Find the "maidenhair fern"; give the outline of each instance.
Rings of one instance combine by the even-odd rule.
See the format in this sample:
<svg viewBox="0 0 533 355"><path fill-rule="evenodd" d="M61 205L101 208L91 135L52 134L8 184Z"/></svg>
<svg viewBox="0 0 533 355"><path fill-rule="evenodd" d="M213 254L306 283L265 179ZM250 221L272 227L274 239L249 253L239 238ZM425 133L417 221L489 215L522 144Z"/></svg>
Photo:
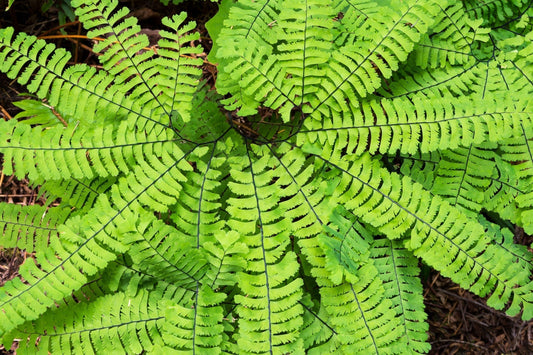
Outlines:
<svg viewBox="0 0 533 355"><path fill-rule="evenodd" d="M9 28L0 30L0 69L48 104L31 101L20 104L24 111L17 119L0 122L0 146L5 174L29 178L54 205L23 207L1 204L2 247L18 247L36 254L20 267L20 277L5 283L0 292L0 337L7 348L17 339L20 353L266 353L404 354L429 352L419 266L420 260L475 294L486 297L489 306L526 319L533 318L532 256L525 246L514 245L509 225L517 225L533 233L533 105L533 32L530 1L392 1L300 0L222 1L220 13L207 25L216 44L208 58L219 65L214 89L202 82L199 36L184 13L164 19L157 50L151 49L135 18L115 0L71 1L89 36L103 38L95 47L101 66L69 65L69 52Z"/></svg>

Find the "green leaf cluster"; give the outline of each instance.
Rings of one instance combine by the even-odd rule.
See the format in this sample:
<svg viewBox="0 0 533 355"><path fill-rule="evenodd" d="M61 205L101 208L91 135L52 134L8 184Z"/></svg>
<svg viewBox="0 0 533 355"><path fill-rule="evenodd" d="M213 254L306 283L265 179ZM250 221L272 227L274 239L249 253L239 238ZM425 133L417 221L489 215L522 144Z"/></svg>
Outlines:
<svg viewBox="0 0 533 355"><path fill-rule="evenodd" d="M463 287L487 299L487 305L527 320L533 318L532 253L513 242L512 225L533 233L533 108L530 98L533 93L533 11L527 1L395 1L297 0L223 1L218 15L208 25L216 45L208 57L219 65L215 88L202 81L202 52L194 25L184 13L163 19L157 51L151 50L135 18L115 0L71 1L90 37L105 38L95 45L100 69L83 64L69 65L69 52L10 28L0 29L0 69L48 104L27 100L16 120L0 121L0 146L4 174L28 178L48 198L45 206L17 206L0 203L1 246L36 253L20 267L20 277L0 287L0 338L7 349L19 338L19 353L82 353L389 354L424 353L430 351L420 275L420 260Z"/></svg>

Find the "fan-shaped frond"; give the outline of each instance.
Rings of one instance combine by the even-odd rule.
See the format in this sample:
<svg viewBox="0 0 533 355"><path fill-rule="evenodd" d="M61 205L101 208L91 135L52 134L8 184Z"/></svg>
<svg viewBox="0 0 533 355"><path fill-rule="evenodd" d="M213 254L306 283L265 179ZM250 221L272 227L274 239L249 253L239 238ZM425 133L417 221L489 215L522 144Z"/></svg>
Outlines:
<svg viewBox="0 0 533 355"><path fill-rule="evenodd" d="M469 67L476 58L473 52L475 42L485 42L489 40L487 34L490 30L479 28L483 21L482 19L474 21L464 12L462 2L439 2L434 24L431 28L431 33L426 34L412 54L413 58L418 66L422 68L434 68L460 65Z"/></svg>
<svg viewBox="0 0 533 355"><path fill-rule="evenodd" d="M77 120L81 117L85 117L84 124L91 124L96 118L97 113L96 108L108 105L115 108L110 109L115 112L122 109L121 114L125 116L133 104L126 102L125 96L106 91L111 83L112 78L84 65L78 65L65 69L66 64L72 56L63 49L55 48L54 44L49 44L32 36L20 34L13 38L13 28L0 29L0 54L1 70L8 73L9 77L16 78L19 83L27 86L28 90L37 94L38 98L47 98L53 107L61 106L61 114L69 122Z"/></svg>
<svg viewBox="0 0 533 355"><path fill-rule="evenodd" d="M243 354L305 353L390 354L421 353L429 350L417 257L466 289L487 298L489 306L533 319L532 255L527 247L514 244L511 223L533 230L533 163L531 146L533 109L533 53L530 4L520 0L481 3L425 0L324 0L225 0L214 27L214 49L206 68L214 75L199 82L204 53L196 42L203 41L184 13L165 18L158 42L152 45L128 10L118 8L119 0L73 0L72 4L93 41L102 66L67 65L70 55L29 35L14 36L13 29L0 29L0 70L15 78L43 101L23 101L17 120L0 121L0 149L3 174L27 178L47 200L46 207L0 208L1 245L37 252L20 267L20 276L0 288L0 337L5 344L21 338L20 352L228 353Z"/></svg>
<svg viewBox="0 0 533 355"><path fill-rule="evenodd" d="M185 13L164 19L163 24L173 31L160 31L161 39L158 43L157 58L153 49L149 48L150 44L146 35L142 33L135 17L126 16L131 12L126 8L116 9L119 1L81 1L76 3L79 19L89 31L88 36L101 39L93 49L101 54L99 58L105 70L114 77L114 85L120 85L122 90L130 92L129 98L136 101L150 117L164 124L172 124L171 119L176 110L183 121L188 121L192 98L198 82L201 60L189 57L201 52L200 47L189 47L185 46L199 38L199 34L187 33L196 26L193 22L181 27L186 17Z"/></svg>
<svg viewBox="0 0 533 355"><path fill-rule="evenodd" d="M315 340L309 351L312 354L343 352L341 353L398 353L398 347L401 340L397 332L389 331L399 326L399 320L390 309L392 305L389 299L385 298L383 287L377 275L377 270L369 259L369 243L371 235L362 225L348 218L349 212L338 207L333 215L332 222L326 229L327 233L314 238L309 238L301 241L302 246L310 256L308 259L312 267L311 272L315 277L320 293L320 309L313 311L312 302L301 303L306 311L304 315L305 322L302 332L304 338L308 332L315 333Z"/></svg>

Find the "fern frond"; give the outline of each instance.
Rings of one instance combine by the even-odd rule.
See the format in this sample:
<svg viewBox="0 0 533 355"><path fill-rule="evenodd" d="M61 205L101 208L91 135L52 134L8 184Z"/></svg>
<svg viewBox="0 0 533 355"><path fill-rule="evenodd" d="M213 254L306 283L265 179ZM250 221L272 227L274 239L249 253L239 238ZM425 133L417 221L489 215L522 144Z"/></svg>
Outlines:
<svg viewBox="0 0 533 355"><path fill-rule="evenodd" d="M174 228L164 223L151 214L145 213L140 213L140 223L138 229L138 233L135 234L136 238L132 243L128 253L133 263L132 267L158 280L168 282L180 287L191 289L202 279L206 272L207 262L202 254L191 241L186 239Z"/></svg>
<svg viewBox="0 0 533 355"><path fill-rule="evenodd" d="M509 1L501 0L496 0L480 2L473 0L466 0L462 2L465 4L465 9L469 16L473 18L484 19L485 24L498 25L506 22L513 18L518 16L528 4L528 0L513 0Z"/></svg>
<svg viewBox="0 0 533 355"><path fill-rule="evenodd" d="M310 347L309 353L313 354L342 352L343 353L398 353L399 333L391 330L400 326L399 320L391 310L392 304L385 296L384 290L375 268L369 258L369 243L371 235L362 225L348 218L346 209L338 207L333 215L331 224L326 227L327 234L323 234L318 237L301 240L300 243L310 257L308 259L312 266L311 273L316 279L320 293L320 308L314 311L304 304L306 310L304 327L302 333L304 337L309 333L321 334Z"/></svg>
<svg viewBox="0 0 533 355"><path fill-rule="evenodd" d="M427 190L431 190L434 182L435 172L438 167L440 159L440 152L438 151L428 153L419 153L412 155L400 155L401 161L399 170L402 175L410 177L414 181L422 185Z"/></svg>
<svg viewBox="0 0 533 355"><path fill-rule="evenodd" d="M483 296L492 293L488 304L497 309L504 309L507 301L513 301L506 311L513 316L522 310L525 320L533 311L533 305L530 290L533 286L529 279L528 272L519 267L512 257L491 244L491 238L484 235L484 228L475 221L472 221L438 197L432 195L406 178L402 179L398 176L382 170L376 162L367 156L362 156L360 160L345 167L332 166L343 175L335 192L339 202L361 219L377 228L390 239L399 238L409 230L410 238L404 243L415 255L424 259L427 263L472 292ZM515 285L525 285L516 289ZM372 214L367 213L372 210Z"/></svg>
<svg viewBox="0 0 533 355"><path fill-rule="evenodd" d="M35 185L40 185L40 191L47 200L47 205L56 200L61 198L62 206L69 206L70 208L80 212L86 212L93 207L99 195L107 193L112 185L116 182L116 178L110 177L105 178L85 179L78 180L72 178L68 180L52 180L41 183L40 181L34 181Z"/></svg>
<svg viewBox="0 0 533 355"><path fill-rule="evenodd" d="M235 197L228 199L228 212L233 218L227 222L230 228L239 232L250 250L247 256L247 268L238 275L238 285L241 292L234 297L237 304L236 312L239 316L239 326L236 338L240 351L246 353L303 352L303 344L299 336L299 330L303 322L302 316L303 310L299 302L302 296L302 279L295 277L299 266L294 252L290 251L290 223L283 215L283 210L274 201L278 200L274 197L279 189L275 184L271 184L272 179L280 176L280 168L270 168L276 160L260 149L253 151L251 147L247 147L245 159L234 160L230 172L234 181L228 184Z"/></svg>
<svg viewBox="0 0 533 355"><path fill-rule="evenodd" d="M169 113L178 112L183 122L189 122L190 112L199 107L192 104L193 98L193 94L197 91L199 79L202 72L200 68L202 62L201 58L193 59L199 54L203 52L201 46L189 46L187 45L199 39L200 33L190 33L196 26L196 22L191 22L183 26L186 15L183 11L180 15L175 15L171 18L163 18L162 23L173 31L159 31L162 38L158 43L159 47L158 52L158 69L160 74L157 80L157 86L161 88L162 97L161 104L165 107L169 107L166 109Z"/></svg>
<svg viewBox="0 0 533 355"><path fill-rule="evenodd" d="M178 305L168 307L166 313L166 322L164 323L163 334L164 342L180 352L198 353L221 353L223 347L228 347L224 343L228 341L228 337L224 330L223 320L224 316L224 311L220 304L225 300L226 296L224 293L218 293L214 291L207 286L203 286L196 291L196 294L193 304L185 306Z"/></svg>
<svg viewBox="0 0 533 355"><path fill-rule="evenodd" d="M319 103L310 103L316 112L323 104L332 108L346 108L341 96L354 103L359 100L351 92L357 93L361 99L372 93L382 85L382 78L386 79L391 77L392 73L398 69L400 63L405 61L408 55L414 48L414 44L420 40L421 34L425 33L432 22L434 8L432 1L402 3L399 10L391 11L385 7L380 8L379 15L375 15L359 28L351 28L363 39L372 39L365 41L359 41L354 45L347 45L333 52L332 60L328 65L332 70L328 71L317 95Z"/></svg>
<svg viewBox="0 0 533 355"><path fill-rule="evenodd" d="M475 21L468 17L464 10L461 2L439 2L434 24L431 28L431 33L428 33L420 42L412 53L413 58L417 65L424 69L429 68L442 68L452 65L470 66L477 59L473 51L475 42L485 42L489 40L487 34L489 30L480 27L483 21L482 19Z"/></svg>
<svg viewBox="0 0 533 355"><path fill-rule="evenodd" d="M169 121L174 111L178 111L182 120L188 121L192 98L201 72L199 68L202 60L187 58L189 56L201 53L201 47L184 47L184 45L199 38L198 32L194 35L187 33L195 27L195 22L180 28L186 17L185 13L164 19L162 23L174 32L164 31L159 32L162 38L159 42L158 59L153 58L155 52L148 48L150 44L146 35L142 34L136 18L127 16L130 12L126 7L116 10L119 1L81 1L75 3L80 20L89 31L88 36L94 38L104 38L95 45L94 50L102 54L99 58L105 70L114 77L114 84L121 85L123 91L131 91L129 98L150 109L150 115L165 124L173 124Z"/></svg>
<svg viewBox="0 0 533 355"><path fill-rule="evenodd" d="M533 253L530 252L526 246L515 243L514 238L514 233L508 228L502 227L480 216L478 216L479 223L484 226L487 235L492 237L493 243L498 245L510 255L511 255L515 258L515 262L519 264L522 269L531 272L533 269Z"/></svg>
<svg viewBox="0 0 533 355"><path fill-rule="evenodd" d="M39 98L47 98L52 106L62 105L62 116L68 121L73 121L80 117L86 117L88 124L95 119L97 103L108 103L118 107L122 107L123 98L113 100L113 95L104 95L105 88L111 83L110 77L100 74L87 66L79 65L66 69L66 64L72 56L63 49L55 48L54 44L49 44L32 36L20 34L13 38L13 28L0 29L0 70L7 73L9 77L16 78L19 83L27 86L29 92L36 93ZM81 101L85 105L80 105Z"/></svg>
<svg viewBox="0 0 533 355"><path fill-rule="evenodd" d="M47 98L67 122L75 122L80 117L84 117L83 124L89 125L95 121L110 121L110 115L115 120L130 118L134 123L151 130L155 126L168 126L172 117L180 110L179 114L184 120L188 117L194 90L200 71L195 66L202 64L199 60L180 59L180 52L176 49L181 43L177 45L170 42L176 37L166 33L162 44L163 54L156 60L147 60L146 55L141 55L133 68L123 68L128 61L122 58L119 50L124 50L119 43L111 45L112 50L119 52L111 61L115 60L118 67L124 69L123 79L114 83L114 77L84 65L77 65L64 69L71 55L62 49L58 50L52 45L33 37L22 34L13 39L13 29L8 28L0 30L0 58L3 62L0 69L9 73L9 77L16 78L22 84L27 84L29 92L35 92L39 98ZM163 90L171 99L180 94L180 104L158 102L159 96L163 87L170 85L170 89ZM163 68L179 72L179 79L173 78L171 83L158 73ZM183 19L183 16L166 22L179 35L186 34L177 28ZM135 31L126 31L125 37L130 36L132 41L130 50L134 51L140 44L136 42ZM114 8L117 2L97 3L104 8ZM131 91L129 97L123 94L133 86L137 85L135 90ZM194 48L183 52L194 54L199 50ZM179 60L177 64L168 62L168 58ZM92 25L106 18L107 12ZM133 52L128 52L129 58L133 58ZM130 17L125 26L129 27ZM85 9L92 8L90 3ZM124 82L125 78L129 79L128 83ZM104 27L111 31L110 27ZM150 51L143 53L154 53Z"/></svg>
<svg viewBox="0 0 533 355"><path fill-rule="evenodd" d="M34 321L23 324L8 335L6 339L20 338L17 353L24 354L47 353L79 353L96 354L105 352L122 353L140 353L144 351L150 351L154 344L163 343L162 334L165 321L165 308L158 306L158 295L141 290L135 297L120 293L102 296L91 302L86 302L70 305L67 312L63 307L50 310ZM99 314L94 317L86 317L90 314Z"/></svg>
<svg viewBox="0 0 533 355"><path fill-rule="evenodd" d="M88 31L88 38L101 38L94 47L94 51L100 54L99 59L104 69L112 75L116 84L128 83L127 89L137 85L144 86L143 80L145 76L139 75L150 67L142 66L154 55L154 51L144 50L150 46L147 34L141 34L141 29L134 16L127 16L130 11L125 6L117 10L118 0L90 1L74 1L73 5L76 9L76 13L81 22ZM128 78L134 73L138 74L135 78Z"/></svg>
<svg viewBox="0 0 533 355"><path fill-rule="evenodd" d="M48 246L50 238L57 238L57 226L63 223L68 217L70 213L69 209L56 207L57 208L48 208L36 205L28 206L23 206L4 203L0 203L0 229L2 233L0 240L0 245L5 248L17 248L26 250L29 253L36 252L43 253Z"/></svg>
<svg viewBox="0 0 533 355"><path fill-rule="evenodd" d="M324 285L321 289L321 301L330 315L330 323L337 332L336 338L340 345L337 351L344 353L397 353L394 347L399 335L396 331L391 331L398 327L399 321L390 310L392 302L384 297L384 291L376 269L372 264L365 264L360 267L359 273L360 277L354 283L344 282L339 285Z"/></svg>
<svg viewBox="0 0 533 355"><path fill-rule="evenodd" d="M488 188L491 182L490 178L492 177L496 168L496 155L494 151L495 145L485 145L481 146L475 146L463 147L448 151L443 151L436 174L436 178L432 190L436 194L443 196L452 206L459 205L464 207L466 211L470 211L479 212L485 199L485 192Z"/></svg>
<svg viewBox="0 0 533 355"><path fill-rule="evenodd" d="M431 349L428 341L428 324L424 321L428 318L424 311L423 294L422 285L419 278L420 271L418 265L418 260L407 250L402 246L400 241L393 241L383 238L374 240L371 250L371 254L379 276L384 281L385 296L392 301L392 308L400 319L401 338L401 353L412 351L419 353L426 353Z"/></svg>
<svg viewBox="0 0 533 355"><path fill-rule="evenodd" d="M239 12L231 13L227 24L233 26L231 31L221 31L220 40L226 42L227 46L219 49L216 56L225 69L217 83L217 87L222 94L229 93L233 96L225 102L229 110L238 109L242 116L255 113L257 106L264 105L280 112L285 122L289 122L291 109L301 106L308 112L316 112L317 117L329 110L339 111L346 106L345 99L355 103L358 99L354 93L363 98L373 92L381 85L381 76L388 79L401 61L403 62L431 21L432 4L406 4L400 11L390 12L390 16L381 15L364 22L364 26L356 29L358 37L380 39L379 41L360 41L357 45L347 44L329 49L328 41L318 43L314 38L335 31L343 26L338 22L324 20L335 16L326 4L294 1L292 6L286 6L268 14L277 27L265 30L269 39L257 39L252 47L248 35L256 22L243 24L242 19L248 11L255 16L256 9L240 7ZM266 2L264 10L270 10L271 3ZM410 21L416 25L412 27L404 25ZM340 2L335 2L336 8L341 8ZM310 24L314 24L312 30L306 30ZM235 19L235 13L241 15L239 19ZM343 2L344 6L348 8L350 3ZM304 9L295 13L294 9ZM379 8L387 13L386 8ZM288 24L285 19L292 19ZM321 81L318 76L325 76ZM292 53L287 56L288 49Z"/></svg>
<svg viewBox="0 0 533 355"><path fill-rule="evenodd" d="M213 144L195 149L187 159L194 168L185 173L184 187L179 202L171 209L175 212L170 216L177 228L182 234L182 239L187 242L198 247L209 241L215 242L216 235L224 229L224 222L219 215L218 211L223 206L223 200L220 196L227 183L227 179L223 177L226 172L226 154L232 151L232 146L217 142Z"/></svg>
<svg viewBox="0 0 533 355"><path fill-rule="evenodd" d="M521 137L507 141L500 146L503 160L510 163L516 174L520 182L519 188L522 193L516 198L516 203L520 210L519 214L519 224L523 226L527 233L533 233L533 183L533 145L530 140L531 134L524 131Z"/></svg>
<svg viewBox="0 0 533 355"><path fill-rule="evenodd" d="M336 222L332 223L329 230L333 232L330 236L321 236L322 253L318 252L313 259L313 273L317 278L317 282L320 287L320 305L326 309L328 317L320 317L327 320L327 325L330 329L329 337L310 351L324 351L329 348L329 352L358 353L397 353L394 349L396 343L399 339L399 333L390 330L399 327L399 320L390 309L392 305L389 299L385 298L384 290L373 263L367 260L359 263L352 263L350 259L352 255L356 258L360 254L368 253L368 249L359 251L349 247L344 248L344 242L347 241L352 244L364 244L368 245L361 235L369 235L360 225L352 222L339 214ZM313 242L309 240L305 242L308 248Z"/></svg>
<svg viewBox="0 0 533 355"><path fill-rule="evenodd" d="M27 283L23 283L20 279L13 279L4 285L0 294L0 311L6 315L6 320L0 324L0 336L4 334L27 320L34 320L46 311L49 307L86 283L89 276L93 275L116 257L115 252L125 252L126 246L110 235L118 229L125 233L131 230L132 215L124 211L117 213L111 207L105 198L100 198L95 206L92 213L86 215L83 219L78 216L70 219L63 225L58 228L61 239L51 237L50 248L37 256L38 268L33 259L28 259L20 268L19 273Z"/></svg>
<svg viewBox="0 0 533 355"><path fill-rule="evenodd" d="M215 234L216 242L205 242L202 246L205 251L206 258L211 265L206 274L206 281L209 281L209 286L215 289L219 287L233 285L237 282L234 275L245 270L246 266L245 256L249 250L246 244L240 241L240 235L234 232L219 233Z"/></svg>
<svg viewBox="0 0 533 355"><path fill-rule="evenodd" d="M333 121L305 121L304 126L297 135L298 145L314 144L318 145L335 144L336 150L343 150L348 154L354 153L359 155L367 151L371 153L388 153L393 154L397 151L406 154L413 154L418 151L425 153L437 150L452 149L458 146L468 146L473 143L478 144L486 141L497 142L515 135L521 135L521 125L529 125L531 114L525 101L514 102L510 97L490 98L483 100L481 105L474 104L473 99L448 97L444 99L418 95L410 98L404 97L364 101L360 107L353 106L339 114ZM495 120L495 116L502 119Z"/></svg>
<svg viewBox="0 0 533 355"><path fill-rule="evenodd" d="M138 165L141 155L150 156L155 146L171 151L177 146L173 143L175 139L173 133L169 130L164 131L160 134L140 132L136 132L128 127L128 122L123 122L117 125L97 126L93 129L71 125L66 127L58 126L47 128L41 126L17 125L14 120L0 122L0 150L4 155L4 167L6 175L15 173L17 177L21 178L27 175L31 181L41 180L78 179L101 177L116 176L120 173L126 173Z"/></svg>
<svg viewBox="0 0 533 355"><path fill-rule="evenodd" d="M370 243L372 236L360 223L350 220L343 216L348 213L342 206L338 206L330 218L330 222L334 227L328 226L324 226L329 235L323 235L319 236L319 241L324 251L326 259L326 269L329 273L331 282L337 285L341 283L344 278L351 281L358 279L358 270L361 264L365 263L369 260Z"/></svg>

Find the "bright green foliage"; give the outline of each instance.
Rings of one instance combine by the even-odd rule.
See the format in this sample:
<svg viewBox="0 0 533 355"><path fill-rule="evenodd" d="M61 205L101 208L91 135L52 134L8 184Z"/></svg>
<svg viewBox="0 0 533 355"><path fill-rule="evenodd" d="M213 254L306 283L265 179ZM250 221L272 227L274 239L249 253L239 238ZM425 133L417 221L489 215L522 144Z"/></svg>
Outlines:
<svg viewBox="0 0 533 355"><path fill-rule="evenodd" d="M31 206L22 206L4 203L0 203L0 228L3 233L2 242L2 246L6 248L12 248L16 247L25 250L30 253L37 250L44 250L49 244L49 239L58 236L57 226L65 221L69 214L69 210L62 208L47 208L35 205Z"/></svg>
<svg viewBox="0 0 533 355"><path fill-rule="evenodd" d="M4 174L28 178L45 196L49 205L26 207L0 205L3 233L0 246L36 252L20 268L21 279L11 280L0 288L0 337L8 348L13 339L21 339L20 352L83 353L386 354L424 353L429 351L419 266L420 259L466 289L486 298L489 306L526 319L533 318L532 256L526 247L513 243L513 223L533 233L533 104L533 41L532 11L525 1L393 1L299 0L223 1L220 12L207 26L216 44L209 60L219 63L215 89L201 81L201 52L194 23L185 23L185 13L164 19L156 52L151 49L135 18L115 0L72 1L89 35L105 38L95 46L102 69L81 65L69 66L70 53L9 28L0 30L0 69L47 103L29 100L19 104L24 111L13 121L0 121L0 146Z"/></svg>

